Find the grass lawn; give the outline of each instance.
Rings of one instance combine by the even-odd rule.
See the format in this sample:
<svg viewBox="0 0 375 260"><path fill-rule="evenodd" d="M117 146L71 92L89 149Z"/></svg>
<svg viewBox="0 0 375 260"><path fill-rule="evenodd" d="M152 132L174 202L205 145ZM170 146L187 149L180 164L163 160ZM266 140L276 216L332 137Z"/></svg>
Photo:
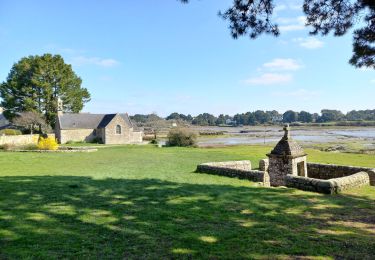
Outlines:
<svg viewBox="0 0 375 260"><path fill-rule="evenodd" d="M0 259L44 258L145 259L168 259L172 258L195 259L255 259L293 258L308 259L375 259L375 186L351 191L341 195L329 196L285 188L261 188L248 181L210 175L194 173L196 165L200 162L250 159L255 167L271 148L260 146L244 146L206 149L196 148L158 148L151 146L123 146L101 149L94 153L65 153L53 154L0 152ZM375 155L328 153L313 150L307 150L309 161L375 167Z"/></svg>

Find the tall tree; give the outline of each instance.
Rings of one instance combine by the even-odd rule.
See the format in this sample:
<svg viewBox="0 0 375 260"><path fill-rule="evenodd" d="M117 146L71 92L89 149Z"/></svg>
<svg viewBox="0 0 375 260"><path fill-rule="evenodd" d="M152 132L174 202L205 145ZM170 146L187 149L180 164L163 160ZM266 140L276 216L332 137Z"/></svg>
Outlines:
<svg viewBox="0 0 375 260"><path fill-rule="evenodd" d="M298 121L298 113L294 111L290 110L286 111L283 115L283 122L286 123L290 123Z"/></svg>
<svg viewBox="0 0 375 260"><path fill-rule="evenodd" d="M311 113L304 111L300 111L302 112L298 113L298 120L304 123L309 123L313 121L313 115Z"/></svg>
<svg viewBox="0 0 375 260"><path fill-rule="evenodd" d="M345 119L345 115L340 111L338 110L322 109L321 112L322 115L321 116L319 119L320 122L326 122L339 121Z"/></svg>
<svg viewBox="0 0 375 260"><path fill-rule="evenodd" d="M353 31L353 55L349 62L356 67L367 67L375 69L375 5L374 0L304 0L303 10L307 17L306 25L312 26L313 30L309 33L313 35L319 34L326 35L333 31L334 36L341 36L347 33L353 27L359 28ZM233 0L232 6L225 11L218 13L222 18L229 21L229 27L232 37L235 38L248 35L253 40L263 33L278 36L280 33L277 23L272 21L272 17L275 7L274 0ZM184 3L190 2L188 0L178 0Z"/></svg>
<svg viewBox="0 0 375 260"><path fill-rule="evenodd" d="M50 125L54 125L57 109L57 100L59 96L63 102L63 111L77 113L82 110L84 104L90 100L90 95L86 88L81 87L82 80L73 72L71 65L65 63L62 57L58 55L45 54L41 56L33 56L25 57L13 65L12 69L8 75L7 80L0 85L0 95L3 100L0 105L4 107L4 114L8 119L12 119L19 113L27 111L32 111L40 113Z"/></svg>

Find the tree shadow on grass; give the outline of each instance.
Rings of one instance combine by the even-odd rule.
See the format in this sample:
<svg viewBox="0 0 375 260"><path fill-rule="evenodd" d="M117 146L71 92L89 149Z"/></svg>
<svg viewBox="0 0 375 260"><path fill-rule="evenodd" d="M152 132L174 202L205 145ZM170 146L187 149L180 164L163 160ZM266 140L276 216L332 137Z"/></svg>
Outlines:
<svg viewBox="0 0 375 260"><path fill-rule="evenodd" d="M292 189L251 187L236 187L228 185L204 185L176 183L152 179L133 180L125 179L97 179L67 176L49 177L0 177L0 258L153 258L235 258L320 257L324 257L370 259L375 251L375 208L374 201L368 198L351 196L330 196L301 192Z"/></svg>

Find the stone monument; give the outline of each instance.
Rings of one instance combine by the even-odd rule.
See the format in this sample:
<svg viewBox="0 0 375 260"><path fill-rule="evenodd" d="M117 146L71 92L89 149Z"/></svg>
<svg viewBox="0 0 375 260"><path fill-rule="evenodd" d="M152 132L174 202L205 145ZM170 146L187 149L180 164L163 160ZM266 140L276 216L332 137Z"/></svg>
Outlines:
<svg viewBox="0 0 375 260"><path fill-rule="evenodd" d="M271 186L285 186L285 178L287 175L291 175L307 177L306 155L304 151L298 143L291 139L290 134L290 128L287 124L284 128L284 135L271 152L267 155L269 159L268 174L269 172L270 182Z"/></svg>

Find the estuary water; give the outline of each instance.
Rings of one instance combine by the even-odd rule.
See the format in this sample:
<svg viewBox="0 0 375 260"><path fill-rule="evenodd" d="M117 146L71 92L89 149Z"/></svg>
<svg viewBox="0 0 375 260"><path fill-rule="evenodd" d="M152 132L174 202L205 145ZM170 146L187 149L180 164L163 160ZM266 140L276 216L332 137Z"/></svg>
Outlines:
<svg viewBox="0 0 375 260"><path fill-rule="evenodd" d="M268 127L256 126L254 127L197 127L196 131L200 132L219 131L224 132L224 135L212 136L200 136L198 140L198 146L215 146L230 145L253 144L274 144L278 142L283 135L282 126L274 126ZM360 142L370 147L375 145L375 127L307 127L303 128L299 127L292 128L291 135L293 139L304 144L330 143L351 142Z"/></svg>

